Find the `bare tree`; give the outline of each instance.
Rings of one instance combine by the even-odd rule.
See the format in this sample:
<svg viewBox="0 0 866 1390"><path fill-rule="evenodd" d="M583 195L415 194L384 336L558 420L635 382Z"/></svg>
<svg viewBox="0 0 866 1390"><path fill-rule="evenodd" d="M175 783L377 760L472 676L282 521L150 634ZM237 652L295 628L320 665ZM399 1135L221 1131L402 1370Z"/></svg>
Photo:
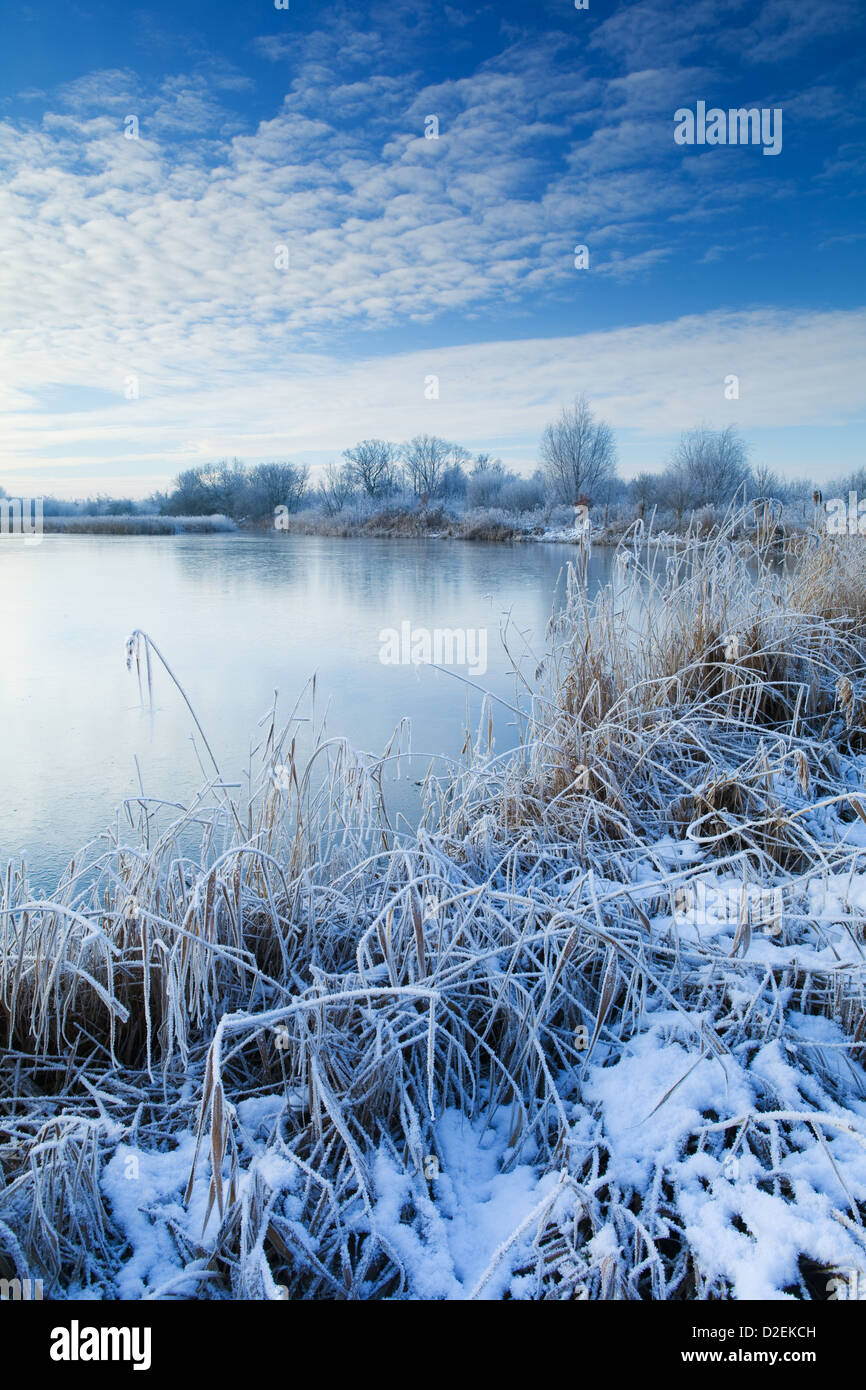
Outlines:
<svg viewBox="0 0 866 1390"><path fill-rule="evenodd" d="M791 490L789 483L767 464L763 463L752 468L750 492L755 497L776 499L784 502L790 500Z"/></svg>
<svg viewBox="0 0 866 1390"><path fill-rule="evenodd" d="M681 523L684 513L698 505L697 494L693 479L686 469L676 463L667 468L658 480L658 502L662 507L671 509L675 515L677 526Z"/></svg>
<svg viewBox="0 0 866 1390"><path fill-rule="evenodd" d="M478 476L492 469L497 469L502 473L502 467L501 460L488 452L480 452L475 455L473 462L473 467L470 476Z"/></svg>
<svg viewBox="0 0 866 1390"><path fill-rule="evenodd" d="M628 485L628 493L629 499L636 508L640 517L644 515L660 502L660 487L662 480L660 475L644 471L635 476Z"/></svg>
<svg viewBox="0 0 866 1390"><path fill-rule="evenodd" d="M321 502L328 514L332 514L342 511L353 491L353 478L349 464L343 464L340 468L333 462L327 465L320 481L318 491Z"/></svg>
<svg viewBox="0 0 866 1390"><path fill-rule="evenodd" d="M704 426L683 433L674 456L672 468L685 474L690 483L693 495L690 506L729 505L736 491L749 479L748 449L733 426L715 431Z"/></svg>
<svg viewBox="0 0 866 1390"><path fill-rule="evenodd" d="M783 486L778 475L767 463L756 465L752 470L752 490L757 497L769 497L778 494L779 489Z"/></svg>
<svg viewBox="0 0 866 1390"><path fill-rule="evenodd" d="M284 506L291 512L298 510L306 493L309 481L309 468L305 465L299 466L288 463L273 462L257 465L249 475L249 487L259 507L264 514L271 514L277 506Z"/></svg>
<svg viewBox="0 0 866 1390"><path fill-rule="evenodd" d="M397 457L397 447L388 441L377 439L367 439L352 448L343 451L351 482L371 497L381 496L392 490L394 485L394 469Z"/></svg>
<svg viewBox="0 0 866 1390"><path fill-rule="evenodd" d="M490 507L496 504L506 481L507 475L500 459L486 453L476 456L474 467L469 475L467 487L467 501L470 508Z"/></svg>
<svg viewBox="0 0 866 1390"><path fill-rule="evenodd" d="M564 502L575 503L581 495L590 494L614 475L616 466L616 449L612 430L606 422L596 420L585 396L579 396L572 407L564 408L558 420L544 429L540 447L540 457L546 478L553 492Z"/></svg>
<svg viewBox="0 0 866 1390"><path fill-rule="evenodd" d="M401 455L410 486L418 497L434 498L440 490L445 471L452 463L462 461L466 451L438 437L424 434L415 437L402 446Z"/></svg>

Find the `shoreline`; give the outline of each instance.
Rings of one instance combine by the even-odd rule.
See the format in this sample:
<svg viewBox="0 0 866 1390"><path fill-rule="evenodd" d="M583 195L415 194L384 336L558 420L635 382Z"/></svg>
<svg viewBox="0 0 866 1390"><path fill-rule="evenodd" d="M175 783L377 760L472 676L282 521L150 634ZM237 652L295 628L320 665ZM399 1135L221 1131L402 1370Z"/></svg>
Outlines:
<svg viewBox="0 0 866 1390"><path fill-rule="evenodd" d="M512 524L478 517L454 518L428 525L424 517L402 512L388 522L376 517L360 520L340 522L325 517L318 521L289 519L283 527L274 526L265 519L236 522L222 515L206 517L113 517L45 518L42 535L133 536L212 535L272 535L279 538L310 536L339 539L448 540L501 544L562 544L580 547L588 542L594 547L615 548L628 538L631 543L638 528L643 525L645 538L661 546L678 546L698 537L706 540L720 533L726 523L654 530L638 515L609 526L590 525L588 532L565 527ZM816 529L805 523L776 523L772 529L772 538L777 545ZM733 528L738 536L762 542L769 537L760 523ZM0 540L19 538L0 536Z"/></svg>

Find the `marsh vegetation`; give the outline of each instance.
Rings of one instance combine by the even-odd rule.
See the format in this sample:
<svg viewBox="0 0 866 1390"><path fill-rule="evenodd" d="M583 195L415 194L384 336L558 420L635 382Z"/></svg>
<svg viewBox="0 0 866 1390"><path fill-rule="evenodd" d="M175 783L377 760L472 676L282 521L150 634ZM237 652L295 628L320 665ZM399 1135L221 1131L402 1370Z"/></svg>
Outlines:
<svg viewBox="0 0 866 1390"><path fill-rule="evenodd" d="M730 530L665 551L638 524L619 547L612 579L593 599L576 564L539 667L518 670L520 746L496 753L487 709L455 775L429 777L422 821L413 835L391 826L381 792L382 764L325 735L305 763L295 759L295 718L262 727L258 779L240 801L215 766L198 802L181 812L141 800L133 830L87 867L76 859L54 895L40 898L10 865L0 903L0 1273L44 1280L50 1296L163 1297L666 1299L821 1297L836 1269L866 1270L866 994L863 981L866 892L863 684L866 673L866 560L859 541L815 536L757 546ZM161 655L141 632L128 647L145 698ZM749 909L754 891L778 890L782 911L770 923ZM702 919L681 912L682 894L701 885Z"/></svg>

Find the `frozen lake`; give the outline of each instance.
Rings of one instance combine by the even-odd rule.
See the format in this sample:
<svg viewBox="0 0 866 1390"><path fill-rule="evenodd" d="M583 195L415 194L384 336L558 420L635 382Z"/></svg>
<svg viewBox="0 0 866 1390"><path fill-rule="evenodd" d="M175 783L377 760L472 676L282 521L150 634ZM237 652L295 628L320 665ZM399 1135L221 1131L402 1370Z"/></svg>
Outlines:
<svg viewBox="0 0 866 1390"><path fill-rule="evenodd" d="M126 671L124 645L133 628L143 628L156 641L190 698L227 781L242 780L262 719L279 691L278 710L286 719L309 678L316 674L316 713L326 714L329 735L345 735L356 748L380 753L402 716L411 720L414 761L388 789L389 809L411 818L418 802L414 779L422 778L431 757L458 759L464 739L467 703L476 722L482 696L462 682L433 668L381 662L382 631L462 629L487 634L487 671L472 678L484 688L513 701L514 681L498 634L506 614L538 654L557 593L557 579L575 549L561 544L488 544L441 540L387 540L235 534L154 538L49 535L32 547L14 539L0 541L0 618L5 640L0 696L4 752L0 828L0 861L25 854L35 884L49 888L71 855L112 821L117 805L138 792L137 757L146 794L182 802L204 782L191 737L195 729L182 698L156 663L153 711L141 704L135 675ZM496 747L501 750L514 741L513 716L500 708L496 718ZM609 573L610 551L597 551L591 559L591 589ZM311 714L308 698L299 713ZM466 665L451 669L467 677Z"/></svg>

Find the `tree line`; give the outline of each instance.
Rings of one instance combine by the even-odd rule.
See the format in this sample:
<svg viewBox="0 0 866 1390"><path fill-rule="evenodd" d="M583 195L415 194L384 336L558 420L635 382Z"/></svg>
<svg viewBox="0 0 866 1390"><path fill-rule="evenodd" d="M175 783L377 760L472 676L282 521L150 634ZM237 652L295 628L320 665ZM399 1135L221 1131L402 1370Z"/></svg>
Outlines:
<svg viewBox="0 0 866 1390"><path fill-rule="evenodd" d="M164 510L183 515L219 511L235 518L267 516L277 504L294 511L315 505L332 516L358 500L381 505L452 503L469 509L500 508L510 512L529 512L557 504L629 505L640 515L655 509L681 523L686 514L708 507L726 507L738 492L793 502L810 498L812 482L786 480L764 465L752 466L748 446L734 426L716 430L703 425L684 432L662 471L641 473L629 483L618 475L615 436L610 424L596 417L586 397L580 396L543 430L539 447L539 465L530 477L515 474L488 452L472 454L460 445L425 432L402 444L380 439L366 439L343 451L340 462L326 465L318 484L312 485L308 468L287 463L263 464L246 470L236 461L186 471L178 477L174 492L163 501Z"/></svg>
<svg viewBox="0 0 866 1390"><path fill-rule="evenodd" d="M472 453L460 445L424 432L401 444L381 439L366 439L343 451L340 462L328 464L314 483L307 466L284 461L245 466L237 459L209 463L180 472L170 493L156 493L145 502L106 498L71 505L46 498L46 515L73 510L109 515L125 511L197 516L219 513L238 521L271 517L276 508L317 508L333 516L352 504L401 507L449 504L470 510L499 508L512 513L530 512L560 504L628 505L640 516L654 509L680 523L686 515L700 509L726 507L738 492L805 504L813 491L812 482L787 480L763 465L752 465L748 446L734 426L716 430L703 425L684 432L662 471L644 471L628 483L618 475L615 437L611 425L597 417L586 397L581 395L544 429L540 440L538 468L528 477L512 472L489 452ZM858 485L853 478L823 485L824 495Z"/></svg>

